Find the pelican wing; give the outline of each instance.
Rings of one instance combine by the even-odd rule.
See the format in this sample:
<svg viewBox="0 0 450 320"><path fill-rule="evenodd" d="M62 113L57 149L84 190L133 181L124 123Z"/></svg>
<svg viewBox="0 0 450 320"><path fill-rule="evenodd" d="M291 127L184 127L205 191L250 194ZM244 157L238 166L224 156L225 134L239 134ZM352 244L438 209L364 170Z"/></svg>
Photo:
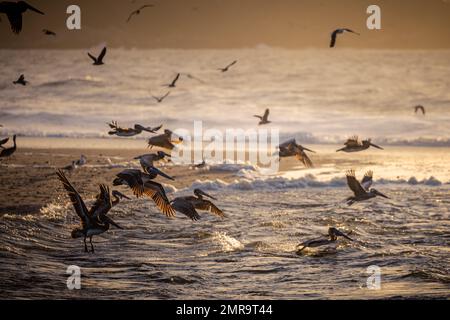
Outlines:
<svg viewBox="0 0 450 320"><path fill-rule="evenodd" d="M368 171L364 176L361 182L361 186L365 189L364 190L368 191L372 185L373 181L373 171Z"/></svg>
<svg viewBox="0 0 450 320"><path fill-rule="evenodd" d="M7 16L10 23L11 29L14 33L18 34L21 32L22 28L22 14L19 12L15 11L11 11L7 13Z"/></svg>
<svg viewBox="0 0 450 320"><path fill-rule="evenodd" d="M254 115L254 117L259 118L261 120L263 120L263 117L258 115Z"/></svg>
<svg viewBox="0 0 450 320"><path fill-rule="evenodd" d="M337 35L339 31L340 30L335 30L331 35L330 48L331 48L335 47Z"/></svg>
<svg viewBox="0 0 450 320"><path fill-rule="evenodd" d="M132 12L131 12L126 22L128 23L131 19L133 16L134 15L139 11L136 10Z"/></svg>
<svg viewBox="0 0 450 320"><path fill-rule="evenodd" d="M99 221L103 220L102 219L108 212L112 207L112 202L111 200L109 187L101 183L100 187L100 191L96 198L96 200L94 204L89 211L89 215L93 218L98 220Z"/></svg>
<svg viewBox="0 0 450 320"><path fill-rule="evenodd" d="M304 164L307 168L311 168L313 167L313 163L304 151L300 149L299 148L296 154L296 158Z"/></svg>
<svg viewBox="0 0 450 320"><path fill-rule="evenodd" d="M279 145L280 150L282 148L287 148L293 144L296 145L296 140L297 139L294 138L290 139L287 141Z"/></svg>
<svg viewBox="0 0 450 320"><path fill-rule="evenodd" d="M95 62L97 61L97 58L93 56L93 55L88 52L89 53L87 53L90 58Z"/></svg>
<svg viewBox="0 0 450 320"><path fill-rule="evenodd" d="M182 198L175 198L171 203L172 206L176 211L181 213L187 216L194 221L200 220L200 216L196 210L192 203Z"/></svg>
<svg viewBox="0 0 450 320"><path fill-rule="evenodd" d="M201 201L197 201L194 203L194 207L199 210L207 211L212 213L220 217L220 218L224 218L225 216L222 210L221 210L210 201L208 200L203 200Z"/></svg>
<svg viewBox="0 0 450 320"><path fill-rule="evenodd" d="M147 181L144 185L144 194L152 198L152 199L160 210L168 217L173 217L175 214L174 210L170 204L170 202L162 185L153 181Z"/></svg>
<svg viewBox="0 0 450 320"><path fill-rule="evenodd" d="M263 121L267 121L269 116L270 111L271 110L267 109L266 110L263 117Z"/></svg>
<svg viewBox="0 0 450 320"><path fill-rule="evenodd" d="M352 136L354 137L350 137L345 143L346 146L349 147L358 147L362 145L362 144L359 139L358 136Z"/></svg>
<svg viewBox="0 0 450 320"><path fill-rule="evenodd" d="M98 58L99 61L102 61L106 54L107 50L107 49L108 48L104 47Z"/></svg>
<svg viewBox="0 0 450 320"><path fill-rule="evenodd" d="M62 182L65 189L68 194L72 204L77 214L81 220L84 229L91 224L91 220L86 206L78 191L74 188L65 175L63 171L59 170L56 173L60 181Z"/></svg>
<svg viewBox="0 0 450 320"><path fill-rule="evenodd" d="M358 181L355 176L355 171L353 170L349 170L346 175L347 179L347 183L349 187L354 193L356 197L363 195L367 193Z"/></svg>
<svg viewBox="0 0 450 320"><path fill-rule="evenodd" d="M128 185L132 190L135 196L138 197L142 196L144 192L144 184L140 175L140 170L128 169L117 174L117 178L118 177L126 181Z"/></svg>

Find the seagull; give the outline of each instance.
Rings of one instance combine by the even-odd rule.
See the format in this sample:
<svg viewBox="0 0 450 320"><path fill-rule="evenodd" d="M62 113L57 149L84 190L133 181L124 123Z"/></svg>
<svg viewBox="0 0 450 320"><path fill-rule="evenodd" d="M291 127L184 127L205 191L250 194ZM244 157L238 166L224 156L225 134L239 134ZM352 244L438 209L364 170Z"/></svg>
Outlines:
<svg viewBox="0 0 450 320"><path fill-rule="evenodd" d="M117 228L123 229L110 218L107 215L111 208L117 205L122 198L129 199L128 197L117 191L113 191L112 196L116 199L112 201L109 187L103 184L100 185L100 193L97 195L96 200L90 210L88 210L83 200L78 192L69 181L63 172L60 169L56 174L63 185L70 198L72 204L81 221L81 226L74 229L71 233L72 239L84 237L85 252L88 252L86 241L88 237L90 238L91 250L92 254L94 251L94 247L92 241L92 237L108 231L111 224Z"/></svg>
<svg viewBox="0 0 450 320"><path fill-rule="evenodd" d="M160 97L157 97L152 95L153 98L159 103L163 102L164 99L169 96L170 92L171 91L167 92L164 96Z"/></svg>
<svg viewBox="0 0 450 320"><path fill-rule="evenodd" d="M13 154L14 154L17 149L16 140L16 135L14 135L13 138L13 146L9 148L4 148L2 145L6 143L10 139L5 139L0 142L1 150L0 154L0 158L4 158L9 157Z"/></svg>
<svg viewBox="0 0 450 320"><path fill-rule="evenodd" d="M337 35L340 34L342 34L346 32L353 33L357 35L361 35L360 34L350 29L344 28L340 28L342 29L337 29L332 33L331 37L330 48L331 48L335 47Z"/></svg>
<svg viewBox="0 0 450 320"><path fill-rule="evenodd" d="M155 147L159 147L171 150L175 148L175 144L183 143L183 139L184 138L180 137L176 140L172 139L173 132L170 130L166 129L163 134L149 138L148 142L148 146L151 148Z"/></svg>
<svg viewBox="0 0 450 320"><path fill-rule="evenodd" d="M162 127L162 125L153 128L151 127L145 127L139 124L135 124L133 128L123 128L119 127L117 121L112 121L111 123L107 123L112 130L107 133L110 135L116 135L122 137L129 137L134 136L140 134L144 131L152 133L157 133Z"/></svg>
<svg viewBox="0 0 450 320"><path fill-rule="evenodd" d="M139 15L143 9L150 7L154 7L154 5L152 4L147 4L142 6L138 9L132 12L131 13L128 18L126 22L128 23L134 15Z"/></svg>
<svg viewBox="0 0 450 320"><path fill-rule="evenodd" d="M298 253L302 252L304 249L317 247L330 244L338 240L338 236L344 237L348 240L353 241L351 238L339 230L331 226L328 230L328 235L313 239L303 242L296 247L302 247L296 252Z"/></svg>
<svg viewBox="0 0 450 320"><path fill-rule="evenodd" d="M8 1L2 1L0 4L0 13L3 13L7 15L13 33L18 34L22 31L22 15L25 11L30 10L40 14L44 16L44 13L28 4L27 2L23 1L14 2Z"/></svg>
<svg viewBox="0 0 450 320"><path fill-rule="evenodd" d="M25 80L25 78L24 74L21 74L19 78L17 79L19 80L13 81L13 84L17 85L18 84L22 84L20 85L26 86L28 83L29 82Z"/></svg>
<svg viewBox="0 0 450 320"><path fill-rule="evenodd" d="M263 125L271 123L271 121L268 121L268 119L270 111L269 109L266 109L264 114L263 116L255 115L253 116L260 119L259 125Z"/></svg>
<svg viewBox="0 0 450 320"><path fill-rule="evenodd" d="M412 108L416 109L415 110L415 114L417 114L419 110L421 111L424 116L426 113L424 106L420 105L418 105Z"/></svg>
<svg viewBox="0 0 450 320"><path fill-rule="evenodd" d="M313 163L305 152L305 150L314 153L316 152L312 150L307 148L306 148L301 145L297 144L296 140L295 139L291 139L287 141L278 146L279 150L279 155L280 159L286 157L296 156L297 159L302 162L305 166L305 167L309 168L313 167Z"/></svg>
<svg viewBox="0 0 450 320"><path fill-rule="evenodd" d="M56 33L52 31L47 29L43 29L42 32L46 35L56 36Z"/></svg>
<svg viewBox="0 0 450 320"><path fill-rule="evenodd" d="M163 86L171 88L175 88L176 87L176 83L179 79L181 74L179 73L178 73L173 81L169 84L163 85Z"/></svg>
<svg viewBox="0 0 450 320"><path fill-rule="evenodd" d="M371 190L370 188L373 182L373 172L369 171L365 174L361 182L361 183L356 179L354 170L349 170L346 175L347 179L347 183L349 187L355 195L346 199L348 205L350 206L356 202L363 201L379 196L390 199L390 198L373 188Z"/></svg>
<svg viewBox="0 0 450 320"><path fill-rule="evenodd" d="M362 141L359 140L358 136L353 136L348 139L345 143L345 147L337 150L335 151L338 152L342 151L348 153L353 152L357 152L365 150L371 147L371 146L376 148L378 149L385 150L379 146L372 143L370 138Z"/></svg>
<svg viewBox="0 0 450 320"><path fill-rule="evenodd" d="M159 209L169 218L174 216L174 210L171 205L163 186L159 183L151 180L155 179L159 175L171 180L175 180L173 178L165 174L159 170L153 167L147 169L148 174L136 169L126 169L116 175L117 178L113 181L113 186L124 185L132 189L134 195L138 198L144 195L150 196Z"/></svg>
<svg viewBox="0 0 450 320"><path fill-rule="evenodd" d="M100 54L97 58L92 55L88 52L88 56L94 61L93 65L102 65L104 64L103 60L106 54L108 48L104 47Z"/></svg>
<svg viewBox="0 0 450 320"><path fill-rule="evenodd" d="M217 69L224 73L228 71L230 67L231 67L237 63L239 61L235 60L224 68L219 68Z"/></svg>

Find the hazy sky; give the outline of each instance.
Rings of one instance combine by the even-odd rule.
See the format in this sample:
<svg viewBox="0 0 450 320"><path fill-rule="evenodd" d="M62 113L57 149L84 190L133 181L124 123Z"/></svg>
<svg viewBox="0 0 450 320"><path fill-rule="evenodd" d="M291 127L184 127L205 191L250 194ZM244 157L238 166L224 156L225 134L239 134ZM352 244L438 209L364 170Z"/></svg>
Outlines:
<svg viewBox="0 0 450 320"><path fill-rule="evenodd" d="M18 36L11 33L5 14L0 14L0 48L88 48L103 42L113 47L172 48L230 48L253 47L260 44L289 48L328 47L330 32L337 27L348 27L360 32L363 37L344 36L340 42L341 46L363 48L450 48L450 0L386 0L382 1L350 0L157 0L153 1L137 0L133 3L129 0L28 0L30 4L45 12L45 17L29 11L25 13L23 32ZM71 4L80 5L82 12L82 31L68 31L66 27L66 7ZM382 31L371 31L366 28L366 8L371 4L380 5L382 12ZM154 8L146 9L127 25L126 21L129 13L143 4L154 3ZM56 38L45 36L40 32L44 28L50 29L59 34Z"/></svg>

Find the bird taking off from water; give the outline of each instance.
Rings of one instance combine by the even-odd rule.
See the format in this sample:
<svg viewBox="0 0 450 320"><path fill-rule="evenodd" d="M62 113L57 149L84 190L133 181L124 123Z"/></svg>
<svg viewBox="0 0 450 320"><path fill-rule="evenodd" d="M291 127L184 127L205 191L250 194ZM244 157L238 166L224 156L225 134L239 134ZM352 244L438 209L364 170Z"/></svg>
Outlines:
<svg viewBox="0 0 450 320"><path fill-rule="evenodd" d="M354 170L349 170L346 175L347 179L347 183L349 187L355 195L346 199L347 203L349 206L356 202L363 201L374 198L377 196L380 196L388 199L390 198L373 188L369 188L373 185L373 172L369 171L365 174L361 182L361 183L356 179Z"/></svg>
<svg viewBox="0 0 450 320"><path fill-rule="evenodd" d="M33 7L24 1L13 2L9 1L2 1L0 4L0 13L3 13L7 15L12 30L15 34L19 34L22 30L22 14L28 10L33 11L42 15L44 15L43 12Z"/></svg>
<svg viewBox="0 0 450 320"><path fill-rule="evenodd" d="M104 47L100 54L97 58L92 55L93 54L88 53L88 56L94 61L93 64L94 65L102 65L104 64L103 60L106 54L108 48Z"/></svg>
<svg viewBox="0 0 450 320"><path fill-rule="evenodd" d="M420 110L424 116L426 113L424 106L420 105L416 105L418 106L413 107L415 111L415 114L417 114Z"/></svg>
<svg viewBox="0 0 450 320"><path fill-rule="evenodd" d="M229 69L229 68L236 64L239 61L235 60L224 68L221 68L217 69L224 73L230 70Z"/></svg>
<svg viewBox="0 0 450 320"><path fill-rule="evenodd" d="M29 82L25 80L25 78L24 74L21 74L19 78L17 79L19 80L13 81L13 84L17 85L18 84L22 84L20 85L26 86L28 83Z"/></svg>
<svg viewBox="0 0 450 320"><path fill-rule="evenodd" d="M359 136L354 136L350 138L345 142L345 147L337 150L336 152L340 152L340 151L348 153L355 152L357 152L365 150L371 147L371 146L376 148L378 149L385 150L379 146L372 143L370 138L366 140L360 141L358 137Z"/></svg>
<svg viewBox="0 0 450 320"><path fill-rule="evenodd" d="M264 114L263 116L255 115L253 116L260 119L261 120L258 125L263 125L271 123L271 121L268 121L268 119L270 111L269 109L266 109Z"/></svg>
<svg viewBox="0 0 450 320"><path fill-rule="evenodd" d="M346 32L353 33L357 35L361 35L360 34L350 29L344 28L339 28L341 29L337 29L331 34L331 38L330 47L331 48L335 47L337 38L337 36Z"/></svg>
<svg viewBox="0 0 450 320"><path fill-rule="evenodd" d="M155 7L154 6L153 4L147 4L142 6L138 9L130 13L130 14L126 22L128 23L132 18L135 15L139 15L143 9L151 7Z"/></svg>

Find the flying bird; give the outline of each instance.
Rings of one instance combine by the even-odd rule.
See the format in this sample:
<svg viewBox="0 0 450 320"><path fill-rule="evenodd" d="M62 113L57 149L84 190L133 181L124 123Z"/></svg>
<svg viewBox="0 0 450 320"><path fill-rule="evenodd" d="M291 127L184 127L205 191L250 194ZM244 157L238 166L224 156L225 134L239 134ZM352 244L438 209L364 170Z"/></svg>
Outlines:
<svg viewBox="0 0 450 320"><path fill-rule="evenodd" d="M151 127L145 127L139 124L135 124L133 128L123 128L119 127L117 121L112 121L111 123L107 123L112 130L107 133L110 135L114 135L122 137L129 137L134 136L140 134L144 131L152 133L157 133L162 127L162 125L153 128Z"/></svg>
<svg viewBox="0 0 450 320"><path fill-rule="evenodd" d="M175 144L178 144L183 142L183 138L182 137L178 137L178 139L172 139L173 133L171 130L166 129L163 134L149 138L148 142L148 146L151 148L155 147L159 147L171 150L175 148Z"/></svg>
<svg viewBox="0 0 450 320"><path fill-rule="evenodd" d="M382 193L371 187L373 183L373 172L369 171L365 174L361 182L361 183L356 179L354 170L349 170L346 175L347 179L347 183L349 187L353 192L355 196L349 197L346 200L349 206L356 202L363 201L374 198L377 196L379 196L390 199Z"/></svg>
<svg viewBox="0 0 450 320"><path fill-rule="evenodd" d="M173 81L169 84L163 85L163 86L171 88L175 88L176 86L176 84L179 79L181 74L179 73L178 73Z"/></svg>
<svg viewBox="0 0 450 320"><path fill-rule="evenodd" d="M28 10L33 11L42 15L44 15L43 12L33 7L24 1L13 2L9 1L2 1L0 4L0 13L3 13L7 15L13 33L18 34L22 31L22 14Z"/></svg>
<svg viewBox="0 0 450 320"><path fill-rule="evenodd" d="M337 241L339 236L346 238L347 240L354 241L350 237L336 228L332 227L331 226L328 230L328 235L306 241L296 246L298 247L302 247L296 252L298 253L302 252L304 249L309 248L313 248L330 244Z"/></svg>
<svg viewBox="0 0 450 320"><path fill-rule="evenodd" d="M357 35L361 35L360 34L350 29L344 28L340 28L342 29L337 29L332 33L331 37L330 48L336 47L335 46L337 38L337 34L338 35L342 34L346 32L353 33Z"/></svg>
<svg viewBox="0 0 450 320"><path fill-rule="evenodd" d="M183 199L189 202L193 205L195 209L210 212L220 217L220 218L224 218L225 216L222 210L221 210L213 203L209 200L208 200L203 197L207 197L213 200L217 200L216 198L208 194L200 189L195 189L193 192L195 196L180 197Z"/></svg>
<svg viewBox="0 0 450 320"><path fill-rule="evenodd" d="M29 82L25 80L25 78L24 74L21 74L19 78L17 79L19 80L13 81L13 84L17 85L18 84L22 84L20 85L26 86L28 83Z"/></svg>
<svg viewBox="0 0 450 320"><path fill-rule="evenodd" d="M291 139L287 141L278 146L279 150L279 155L280 159L286 157L296 156L297 159L301 162L308 168L312 168L313 167L313 163L312 162L308 156L305 151L308 151L314 153L316 152L312 150L307 148L306 148L301 145L297 144L296 140L295 139Z"/></svg>
<svg viewBox="0 0 450 320"><path fill-rule="evenodd" d="M230 67L231 67L237 63L239 61L235 60L224 68L219 68L217 69L224 73L228 71Z"/></svg>
<svg viewBox="0 0 450 320"><path fill-rule="evenodd" d="M162 151L158 151L155 155L155 153L141 155L137 157L133 158L136 160L139 160L141 166L145 173L148 171L148 168L154 167L154 162L156 162L162 160L166 158L170 158L172 156Z"/></svg>
<svg viewBox="0 0 450 320"><path fill-rule="evenodd" d="M152 96L158 103L162 103L164 99L168 97L170 95L170 91L168 92L163 96L161 97L157 97L152 95Z"/></svg>
<svg viewBox="0 0 450 320"><path fill-rule="evenodd" d="M100 54L97 58L93 56L93 55L88 52L88 56L94 61L93 64L94 65L102 65L104 64L103 60L106 54L108 48L104 47Z"/></svg>
<svg viewBox="0 0 450 320"><path fill-rule="evenodd" d="M4 148L2 145L7 143L9 139L5 139L1 141L0 145L1 147L0 158L4 158L9 157L16 152L17 148L16 141L16 135L14 135L13 138L13 146L8 148Z"/></svg>
<svg viewBox="0 0 450 320"><path fill-rule="evenodd" d="M110 188L103 184L100 185L100 191L96 198L96 200L90 210L88 210L83 200L78 192L69 181L63 172L60 169L56 174L63 185L79 218L81 223L80 227L74 229L71 233L72 239L84 237L84 242L85 252L88 252L86 241L87 237L90 239L91 251L93 254L94 250L92 239L93 235L98 235L108 231L111 224L117 228L123 229L111 219L107 215L110 210L119 203L122 198L130 199L116 190L111 193L115 200L111 200Z"/></svg>
<svg viewBox="0 0 450 320"><path fill-rule="evenodd" d="M413 107L415 111L415 115L416 114L419 112L417 111L421 111L424 116L426 113L424 106L420 105L416 105L418 106Z"/></svg>
<svg viewBox="0 0 450 320"><path fill-rule="evenodd" d="M371 146L376 148L378 149L385 150L379 146L372 143L370 138L362 141L359 140L358 136L353 136L348 139L345 143L343 148L336 150L336 152L340 152L340 151L348 153L355 152L357 152L365 150L371 147Z"/></svg>
<svg viewBox="0 0 450 320"><path fill-rule="evenodd" d="M263 116L255 115L253 116L260 119L259 125L263 125L271 123L271 121L268 121L268 119L270 111L269 109L266 109L264 114Z"/></svg>
<svg viewBox="0 0 450 320"><path fill-rule="evenodd" d="M47 29L43 29L42 32L46 35L52 36L56 36L56 33L52 31Z"/></svg>
<svg viewBox="0 0 450 320"><path fill-rule="evenodd" d="M130 13L130 14L126 22L128 23L134 15L139 15L143 9L150 7L154 7L154 5L152 4L147 4L142 6L138 9Z"/></svg>

